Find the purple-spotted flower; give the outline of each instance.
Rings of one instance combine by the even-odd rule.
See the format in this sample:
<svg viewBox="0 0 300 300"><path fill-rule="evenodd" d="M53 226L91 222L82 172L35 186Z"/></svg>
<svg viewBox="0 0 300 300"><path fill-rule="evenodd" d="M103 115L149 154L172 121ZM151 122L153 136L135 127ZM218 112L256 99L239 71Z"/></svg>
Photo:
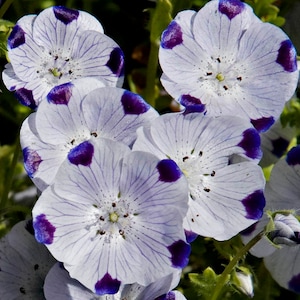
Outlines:
<svg viewBox="0 0 300 300"><path fill-rule="evenodd" d="M38 243L35 240L32 226L32 222L27 220L17 223L7 235L0 240L0 298L4 300L13 299L22 299L26 300L39 299L45 299L43 291L44 281L47 274L50 269L56 262L45 246Z"/></svg>
<svg viewBox="0 0 300 300"><path fill-rule="evenodd" d="M245 232L243 236L245 244L254 236L264 229L267 231L266 236L255 245L251 250L252 254L259 257L264 257L264 262L266 267L270 272L272 276L281 286L294 292L300 294L300 259L299 255L300 247L300 225L299 220L300 198L300 144L290 150L284 159L279 160L273 167L269 181L266 185L265 195L266 199L266 212L260 221Z"/></svg>
<svg viewBox="0 0 300 300"><path fill-rule="evenodd" d="M55 6L46 9L37 15L28 15L21 18L14 27L8 39L8 56L10 61L3 73L3 80L7 88L11 91L15 91L15 95L21 103L34 109L47 95L50 90L55 86L70 82L78 78L87 77L94 77L104 82L105 86L121 86L123 81L123 72L124 58L122 50L114 41L103 33L102 25L92 16L88 13L60 6Z"/></svg>
<svg viewBox="0 0 300 300"><path fill-rule="evenodd" d="M279 28L271 24L262 22L253 12L250 6L238 0L211 0L198 13L190 10L180 12L162 34L159 58L163 73L161 81L167 92L184 106L204 104L208 115L229 115L240 116L251 121L257 130L264 131L268 129L279 116L285 104L292 96L297 86L298 74L295 49L287 35Z"/></svg>
<svg viewBox="0 0 300 300"><path fill-rule="evenodd" d="M136 283L145 286L187 265L190 252L190 245L186 243L184 231L182 225L188 206L187 189L187 183L185 178L175 162L169 159L161 160L149 153L131 151L129 147L122 143L103 138L88 142L90 152L90 160L88 164L70 160L66 160L58 171L53 184L45 189L33 209L33 223L36 239L41 243L45 244L56 259L63 262L71 277L76 279L96 294L101 295L117 293L121 285Z"/></svg>
<svg viewBox="0 0 300 300"><path fill-rule="evenodd" d="M228 116L212 117L198 113L183 114L179 113L161 115L151 126L138 130L138 137L133 146L134 150L148 151L156 155L160 158L170 158L174 160L186 176L189 184L189 209L184 222L184 228L188 231L219 240L227 240L255 222L262 216L265 203L263 192L265 182L262 170L257 164L261 156L260 145L260 138L257 132L250 123L239 118L233 118Z"/></svg>
<svg viewBox="0 0 300 300"><path fill-rule="evenodd" d="M42 190L52 182L59 167L66 158L73 162L86 160L86 164L90 163L84 153L90 153L88 140L104 137L123 142L129 145L136 139L136 129L142 125L146 124L158 116L157 112L138 95L117 87L101 87L101 82L91 78L78 80L74 83L68 83L52 88L47 97L47 101L41 103L38 110L30 115L23 123L20 134L20 138L23 152L25 169L37 187Z"/></svg>
<svg viewBox="0 0 300 300"><path fill-rule="evenodd" d="M187 299L182 294L177 291L169 291L178 285L181 272L178 270L170 274L147 286L143 286L136 284L121 285L118 293L110 295L99 296L84 286L78 281L70 277L67 271L63 267L61 263L56 263L52 268L47 275L44 287L44 291L46 299L73 300L91 300L89 299L98 300L122 300L126 299L135 300L144 300L146 299L153 300L157 299L164 300L170 299L175 300ZM174 296L168 298L166 296Z"/></svg>

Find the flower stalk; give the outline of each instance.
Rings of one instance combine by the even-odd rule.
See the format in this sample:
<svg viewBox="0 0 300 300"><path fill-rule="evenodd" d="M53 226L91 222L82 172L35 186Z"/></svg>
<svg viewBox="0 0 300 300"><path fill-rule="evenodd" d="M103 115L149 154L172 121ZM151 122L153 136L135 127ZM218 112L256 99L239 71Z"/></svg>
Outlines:
<svg viewBox="0 0 300 300"><path fill-rule="evenodd" d="M242 248L238 251L238 252L229 263L226 267L223 272L220 276L217 282L216 286L212 295L211 300L216 300L218 299L220 295L224 285L228 282L225 282L228 280L229 276L238 263L257 242L261 240L261 239L264 235L264 231L263 231L258 234L252 239Z"/></svg>

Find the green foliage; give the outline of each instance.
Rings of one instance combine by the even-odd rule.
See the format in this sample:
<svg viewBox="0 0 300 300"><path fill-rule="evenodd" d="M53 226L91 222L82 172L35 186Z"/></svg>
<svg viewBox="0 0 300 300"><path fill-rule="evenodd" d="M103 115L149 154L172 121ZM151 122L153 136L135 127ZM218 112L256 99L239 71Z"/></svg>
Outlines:
<svg viewBox="0 0 300 300"><path fill-rule="evenodd" d="M279 16L280 8L274 4L278 1L274 0L246 0L245 2L252 6L256 15L261 18L262 21L272 23L278 26L283 26L285 22L285 19L281 16Z"/></svg>
<svg viewBox="0 0 300 300"><path fill-rule="evenodd" d="M284 127L288 125L289 125L292 127L296 127L298 130L298 134L300 131L300 102L299 98L292 98L285 106L281 115L280 119L283 126Z"/></svg>
<svg viewBox="0 0 300 300"><path fill-rule="evenodd" d="M7 39L14 25L15 24L11 22L6 20L0 19L0 57L8 59L7 56Z"/></svg>
<svg viewBox="0 0 300 300"><path fill-rule="evenodd" d="M218 276L214 271L212 268L209 267L204 270L202 274L192 273L189 274L189 278L192 285L197 292L197 296L201 297L201 299L209 300L211 296L211 292L213 291L217 281L218 277Z"/></svg>

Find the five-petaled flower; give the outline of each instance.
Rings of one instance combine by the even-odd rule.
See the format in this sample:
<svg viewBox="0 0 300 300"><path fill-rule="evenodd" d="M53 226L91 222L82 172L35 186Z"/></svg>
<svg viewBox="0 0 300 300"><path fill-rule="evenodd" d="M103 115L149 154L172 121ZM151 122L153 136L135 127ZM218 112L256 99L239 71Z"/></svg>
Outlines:
<svg viewBox="0 0 300 300"><path fill-rule="evenodd" d="M58 172L52 185L43 192L33 209L33 222L36 239L40 242L45 244L56 259L63 262L71 277L77 279L84 285L98 295L111 294L117 293L121 284L131 284L136 283L145 286L171 273L176 269L180 269L186 266L190 252L190 246L186 241L182 223L188 207L187 186L186 180L175 162L169 159L161 160L149 153L131 151L129 147L122 143L103 138L90 142L93 152L91 163L87 166L66 160Z"/></svg>
<svg viewBox="0 0 300 300"><path fill-rule="evenodd" d="M133 146L133 150L148 151L156 155L160 158L171 158L177 163L189 182L189 209L183 225L186 230L205 236L221 240L229 239L258 220L262 215L265 202L263 192L265 181L261 169L257 164L261 156L260 145L260 138L257 132L250 123L239 118L233 118L228 116L212 117L197 113L171 113L160 116L151 126L138 130L138 137Z"/></svg>
<svg viewBox="0 0 300 300"><path fill-rule="evenodd" d="M44 10L38 15L28 15L21 18L14 27L8 39L8 54L10 61L3 73L3 80L7 88L11 91L15 91L15 95L21 103L35 109L53 87L84 77L94 77L100 80L107 86L121 86L123 82L123 75L124 59L122 50L114 41L103 33L102 25L91 15L85 12L59 6L55 6Z"/></svg>
<svg viewBox="0 0 300 300"><path fill-rule="evenodd" d="M223 115L240 116L251 121L257 130L264 131L268 129L280 115L284 105L292 96L297 85L298 73L295 49L286 34L279 28L269 23L263 23L253 12L251 7L238 0L214 0L209 2L197 13L190 10L180 12L162 34L159 58L163 73L161 81L167 92L184 106L204 104L208 115Z"/></svg>

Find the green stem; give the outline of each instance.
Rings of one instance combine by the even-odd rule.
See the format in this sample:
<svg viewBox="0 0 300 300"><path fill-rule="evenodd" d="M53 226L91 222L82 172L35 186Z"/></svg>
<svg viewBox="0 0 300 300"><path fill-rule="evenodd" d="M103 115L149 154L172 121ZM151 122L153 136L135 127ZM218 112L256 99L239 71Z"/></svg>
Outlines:
<svg viewBox="0 0 300 300"><path fill-rule="evenodd" d="M242 248L241 248L229 263L226 267L223 272L220 276L215 287L213 294L210 300L217 300L223 288L223 287L226 283L227 278L243 256L246 255L249 250L263 237L264 233L264 231L263 231L258 234L252 239Z"/></svg>
<svg viewBox="0 0 300 300"><path fill-rule="evenodd" d="M2 19L4 15L10 6L13 2L15 0L9 0L5 1L5 2L0 9L0 19Z"/></svg>
<svg viewBox="0 0 300 300"><path fill-rule="evenodd" d="M1 201L1 209L3 209L7 206L9 195L10 190L12 185L15 168L17 164L19 156L20 150L19 140L18 138L15 144L15 148L10 168L9 167L8 172L5 181L4 188Z"/></svg>
<svg viewBox="0 0 300 300"><path fill-rule="evenodd" d="M155 93L156 79L158 63L159 42L158 40L156 41L152 41L151 43L149 57L146 76L146 86L144 94L145 99L151 106L155 107Z"/></svg>

